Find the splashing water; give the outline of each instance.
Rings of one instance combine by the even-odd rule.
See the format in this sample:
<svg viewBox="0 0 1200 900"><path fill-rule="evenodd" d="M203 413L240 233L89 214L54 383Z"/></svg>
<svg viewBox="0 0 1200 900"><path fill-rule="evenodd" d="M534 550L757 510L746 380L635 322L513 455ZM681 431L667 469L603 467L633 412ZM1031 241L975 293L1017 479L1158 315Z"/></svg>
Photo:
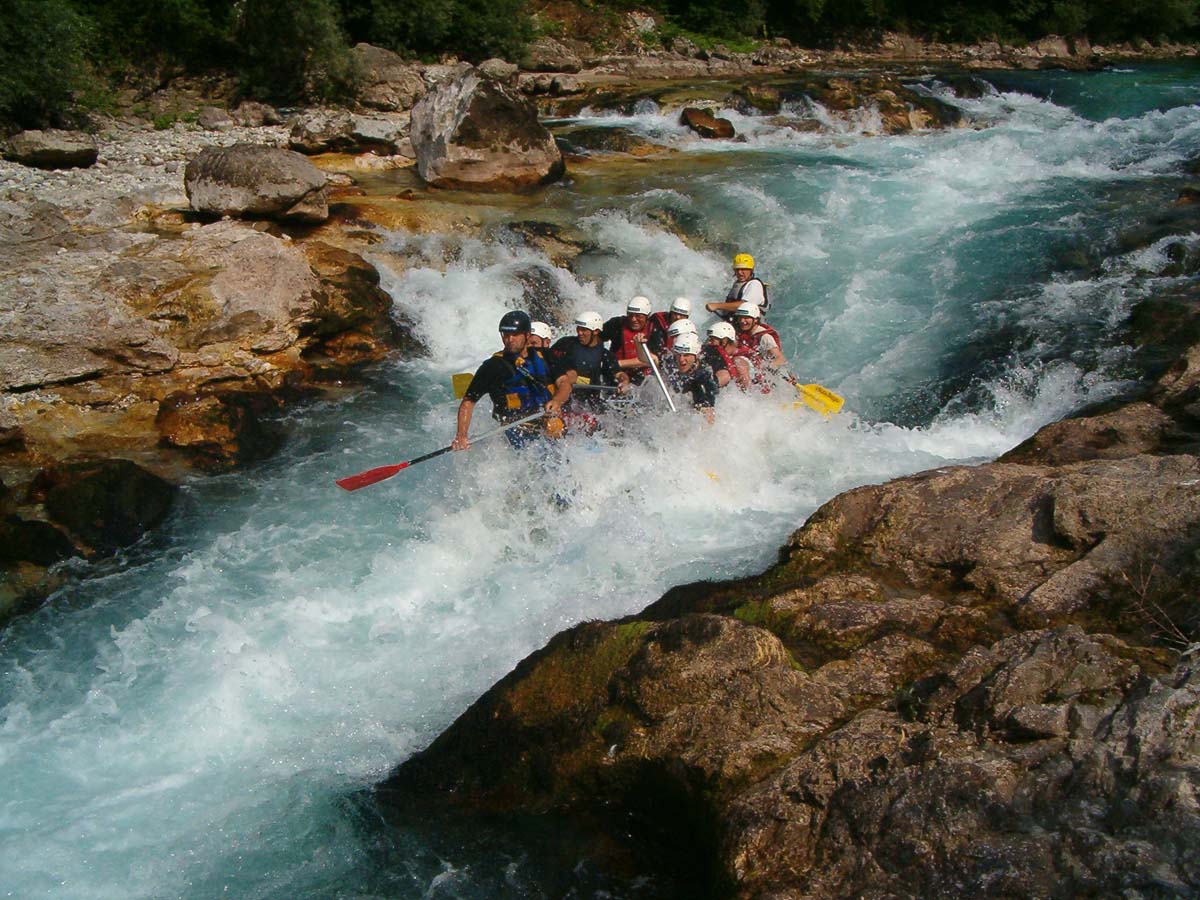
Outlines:
<svg viewBox="0 0 1200 900"><path fill-rule="evenodd" d="M694 170L649 166L635 180L569 185L547 192L548 215L577 221L596 245L569 274L532 251L478 239L392 234L373 257L391 294L430 346L431 358L380 367L364 390L294 413L286 452L249 472L191 482L170 530L63 592L0 636L1 894L12 897L156 897L494 896L499 889L537 895L537 860L510 850L447 858L418 832L393 837L381 863L377 824L349 797L429 741L491 683L554 633L584 619L634 613L679 582L744 575L769 565L784 537L825 500L851 487L941 465L993 458L1057 417L1121 390L1128 354L1118 332L1133 303L1157 289L1166 245L1119 252L1118 230L1172 194L1179 162L1200 152L1199 92L1185 71L1102 74L1109 95L1134 107L1103 106L1091 76L1007 75L1000 91L959 105L984 127L890 138L804 134L752 124L749 143L716 148L688 137L655 108L599 121L640 131L688 153ZM776 301L771 315L795 371L847 395L847 412L827 420L769 397L722 396L716 423L653 411L628 428L568 438L547 455L514 454L501 440L445 456L352 496L333 489L333 478L444 446L454 431L449 378L496 349L495 321L522 301L521 269L546 269L567 310L617 315L632 294L703 301L725 295L730 249L752 251ZM662 211L684 214L695 230L680 237L655 224ZM1064 263L1086 245L1096 265Z"/></svg>

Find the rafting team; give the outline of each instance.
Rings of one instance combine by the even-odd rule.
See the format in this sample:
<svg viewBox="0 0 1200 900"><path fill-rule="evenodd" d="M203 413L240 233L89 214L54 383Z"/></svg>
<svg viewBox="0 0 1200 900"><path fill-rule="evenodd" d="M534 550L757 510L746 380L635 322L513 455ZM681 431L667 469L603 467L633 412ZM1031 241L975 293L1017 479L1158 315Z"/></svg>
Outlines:
<svg viewBox="0 0 1200 900"><path fill-rule="evenodd" d="M475 373L458 408L456 435L450 447L457 451L470 448L468 433L476 403L486 394L493 402L493 416L503 425L535 417L542 419L542 425L528 424L505 431L514 447L544 435L557 437L564 431L564 419L580 430L591 433L597 426L596 416L613 394L624 394L648 377L660 378L666 390L690 397L692 406L712 421L718 390L734 383L742 390L769 391L777 376L789 379L778 333L762 320L770 304L765 284L754 276L754 259L743 252L733 258L734 282L724 301L704 304L721 319L710 326L703 342L691 317L691 300L677 297L668 310L653 313L650 300L640 295L629 300L625 314L605 321L597 312L582 312L575 320L575 334L553 342L549 325L534 321L525 311L509 311L498 322L503 349L484 361Z"/></svg>

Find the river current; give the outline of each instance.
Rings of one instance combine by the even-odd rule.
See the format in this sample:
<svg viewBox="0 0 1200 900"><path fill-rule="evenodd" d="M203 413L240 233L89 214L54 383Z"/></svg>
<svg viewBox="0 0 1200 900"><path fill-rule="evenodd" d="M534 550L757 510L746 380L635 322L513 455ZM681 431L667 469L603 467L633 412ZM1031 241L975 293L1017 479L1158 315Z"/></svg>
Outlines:
<svg viewBox="0 0 1200 900"><path fill-rule="evenodd" d="M955 100L932 75L920 84L964 109L969 127L892 137L874 136L871 117L834 122L835 133L801 133L726 111L746 141L718 146L696 140L650 103L633 115L588 110L587 124L627 128L676 149L675 155L616 170L590 166L543 193L540 217L580 223L593 245L570 274L511 240L389 233L373 256L395 301L433 351L430 359L393 361L370 372L367 386L292 413L282 454L241 473L192 481L166 531L85 575L0 636L0 896L66 898L637 896L645 883L612 884L530 836L457 837L382 826L360 792L435 737L479 694L557 631L584 620L635 613L676 583L747 575L767 567L790 532L822 503L848 488L930 468L993 458L1061 416L1121 392L1136 376L1122 328L1134 303L1173 281L1164 271L1178 235L1142 247L1123 238L1168 205L1188 180L1183 163L1200 156L1200 69L1161 64L1094 73L994 73L982 99ZM846 410L830 420L762 398L722 397L712 428L692 414L649 413L624 433L565 440L555 459L534 463L495 440L434 460L352 495L334 488L333 479L445 446L455 429L450 379L497 349L496 320L519 302L531 268L551 280L569 310L619 314L629 297L719 299L728 288L731 250L752 252L776 302L771 315L794 371L847 397ZM473 430L489 428L482 403Z"/></svg>

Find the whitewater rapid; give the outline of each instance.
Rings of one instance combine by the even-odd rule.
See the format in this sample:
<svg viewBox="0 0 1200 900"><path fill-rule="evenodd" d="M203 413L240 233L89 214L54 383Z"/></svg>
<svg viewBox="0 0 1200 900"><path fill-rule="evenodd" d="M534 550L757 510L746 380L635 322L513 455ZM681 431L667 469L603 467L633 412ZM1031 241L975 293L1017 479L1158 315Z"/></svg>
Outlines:
<svg viewBox="0 0 1200 900"><path fill-rule="evenodd" d="M837 492L924 469L996 457L1054 419L1119 392L1131 376L1120 328L1134 303L1165 284L1166 243L1123 252L1114 235L1175 188L1180 163L1200 153L1200 99L1187 73L1155 83L1165 101L1129 113L1104 107L1073 75L1074 106L1010 87L961 105L974 127L888 138L869 136L870 121L850 122L835 135L798 134L730 114L749 142L716 149L693 140L652 108L629 118L598 111L592 119L641 131L695 159L686 178L675 164L604 184L595 173L546 192L547 214L577 223L593 244L571 274L525 246L474 237L388 233L372 253L388 291L432 351L427 359L394 361L372 372L366 387L292 413L282 455L242 473L192 481L167 532L96 568L0 636L0 896L24 898L487 896L536 867L525 857L434 853L418 832L387 839L353 795L430 740L488 686L557 631L583 620L635 613L676 583L741 576L768 566L789 532ZM829 420L770 398L723 396L712 428L696 415L651 412L628 432L567 439L550 459L532 462L497 440L439 458L354 495L336 490L333 479L444 446L454 433L450 378L498 348L496 321L522 302L527 269L547 271L566 311L617 315L629 297L716 299L728 288L728 247L753 252L776 298L772 317L796 372L846 395L847 411ZM662 210L694 225L683 236L657 224ZM1067 263L1082 246L1098 258L1091 268Z"/></svg>

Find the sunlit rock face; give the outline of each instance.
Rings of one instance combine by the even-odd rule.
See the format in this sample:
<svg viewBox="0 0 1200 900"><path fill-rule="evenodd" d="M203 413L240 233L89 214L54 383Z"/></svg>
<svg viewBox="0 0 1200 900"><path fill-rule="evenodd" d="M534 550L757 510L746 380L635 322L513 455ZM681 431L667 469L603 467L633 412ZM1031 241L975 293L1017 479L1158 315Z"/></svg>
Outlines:
<svg viewBox="0 0 1200 900"><path fill-rule="evenodd" d="M185 172L185 187L193 210L209 215L251 218L271 218L304 222L323 222L329 214L325 175L299 153L278 148L240 144L227 148L206 148L189 162Z"/></svg>
<svg viewBox="0 0 1200 900"><path fill-rule="evenodd" d="M561 178L565 170L561 153L549 131L538 122L535 106L499 83L472 71L461 77L446 81L431 91L413 107L411 134L420 176L432 186L498 192L530 190Z"/></svg>

